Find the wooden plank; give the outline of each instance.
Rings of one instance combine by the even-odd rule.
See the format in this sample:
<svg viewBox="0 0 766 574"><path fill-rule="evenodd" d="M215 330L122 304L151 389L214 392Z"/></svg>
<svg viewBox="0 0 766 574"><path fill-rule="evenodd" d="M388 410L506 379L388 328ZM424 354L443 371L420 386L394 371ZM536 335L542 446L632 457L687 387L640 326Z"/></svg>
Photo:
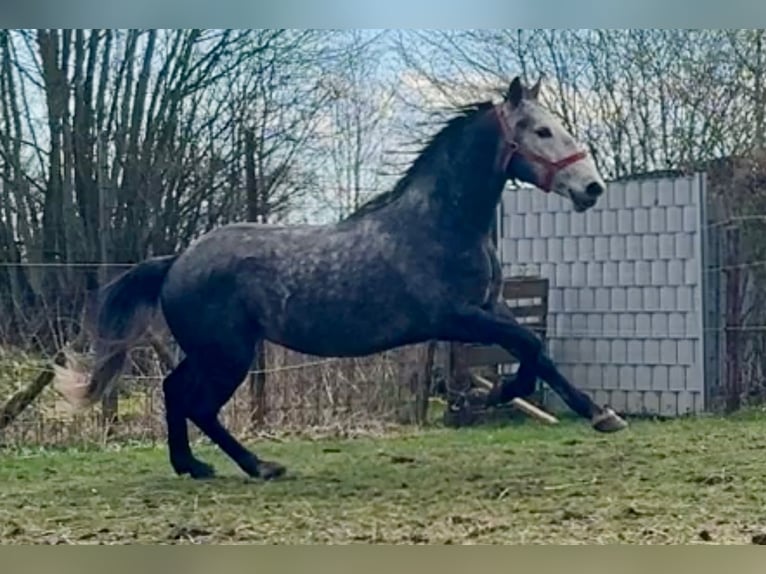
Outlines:
<svg viewBox="0 0 766 574"><path fill-rule="evenodd" d="M502 294L503 298L508 299L539 298L547 298L549 287L549 283L547 279L528 278L522 279L511 279L507 280L503 283Z"/></svg>
<svg viewBox="0 0 766 574"><path fill-rule="evenodd" d="M511 306L510 308L515 318L536 317L545 318L547 311L547 305L529 305L527 306Z"/></svg>

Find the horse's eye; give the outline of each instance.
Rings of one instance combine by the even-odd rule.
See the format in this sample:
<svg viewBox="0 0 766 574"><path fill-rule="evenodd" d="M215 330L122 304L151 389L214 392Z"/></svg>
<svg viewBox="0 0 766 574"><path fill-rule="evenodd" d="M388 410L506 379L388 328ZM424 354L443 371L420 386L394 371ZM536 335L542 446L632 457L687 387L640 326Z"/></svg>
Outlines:
<svg viewBox="0 0 766 574"><path fill-rule="evenodd" d="M541 138L550 138L552 137L552 133L550 129L546 127L542 127L535 130L536 135Z"/></svg>

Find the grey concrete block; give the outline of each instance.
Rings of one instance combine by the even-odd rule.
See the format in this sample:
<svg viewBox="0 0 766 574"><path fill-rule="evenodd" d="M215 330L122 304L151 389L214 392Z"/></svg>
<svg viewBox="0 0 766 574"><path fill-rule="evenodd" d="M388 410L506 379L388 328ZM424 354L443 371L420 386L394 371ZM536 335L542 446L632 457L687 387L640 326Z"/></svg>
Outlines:
<svg viewBox="0 0 766 574"><path fill-rule="evenodd" d="M662 259L673 259L675 255L675 235L669 233L659 234L659 257Z"/></svg>
<svg viewBox="0 0 766 574"><path fill-rule="evenodd" d="M633 215L631 209L619 209L617 213L617 223L618 233L623 234L628 234L633 233Z"/></svg>
<svg viewBox="0 0 766 574"><path fill-rule="evenodd" d="M676 287L677 292L675 308L679 311L690 311L694 309L695 305L695 287L687 286Z"/></svg>
<svg viewBox="0 0 766 574"><path fill-rule="evenodd" d="M555 279L556 286L563 287L569 287L571 284L570 263L560 263L556 268L556 281Z"/></svg>
<svg viewBox="0 0 766 574"><path fill-rule="evenodd" d="M663 365L657 365L653 367L653 373L652 386L654 390L658 390L662 391L667 389L669 384L668 377L669 379L668 367Z"/></svg>
<svg viewBox="0 0 766 574"><path fill-rule="evenodd" d="M564 261L563 249L563 245L564 239L558 237L555 237L547 239L548 246L547 247L548 261L555 264L559 262Z"/></svg>
<svg viewBox="0 0 766 574"><path fill-rule="evenodd" d="M633 218L634 220L633 225L634 233L641 235L649 232L650 228L649 219L649 208L637 208L633 210Z"/></svg>
<svg viewBox="0 0 766 574"><path fill-rule="evenodd" d="M699 270L699 262L695 259L689 259L684 262L684 281L678 284L684 283L687 285L697 285L700 271Z"/></svg>
<svg viewBox="0 0 766 574"><path fill-rule="evenodd" d="M622 286L631 286L635 285L635 264L630 261L620 261L618 264L618 272L619 284Z"/></svg>
<svg viewBox="0 0 766 574"><path fill-rule="evenodd" d="M593 261L595 253L594 238L587 236L582 236L577 239L578 260L585 262Z"/></svg>
<svg viewBox="0 0 766 574"><path fill-rule="evenodd" d="M537 213L547 211L547 194L539 190L535 190L532 194L531 199L531 211Z"/></svg>
<svg viewBox="0 0 766 574"><path fill-rule="evenodd" d="M663 310L670 310L675 309L677 305L676 292L676 288L668 286L666 287L660 287L660 308Z"/></svg>
<svg viewBox="0 0 766 574"><path fill-rule="evenodd" d="M565 290L558 288L549 289L548 299L549 313L555 313L564 310L564 294Z"/></svg>
<svg viewBox="0 0 766 574"><path fill-rule="evenodd" d="M578 287L585 287L587 284L587 265L583 262L580 261L572 263L571 268L571 285Z"/></svg>
<svg viewBox="0 0 766 574"><path fill-rule="evenodd" d="M602 388L607 389L618 389L620 385L619 382L619 370L617 366L610 364L606 364L602 369L603 377Z"/></svg>
<svg viewBox="0 0 766 574"><path fill-rule="evenodd" d="M658 415L660 410L660 405L659 394L655 392L651 391L647 391L643 393L644 409L644 414L651 414Z"/></svg>
<svg viewBox="0 0 766 574"><path fill-rule="evenodd" d="M658 364L660 361L660 344L659 340L653 339L648 339L644 341L644 352L643 354L645 362L650 365Z"/></svg>
<svg viewBox="0 0 766 574"><path fill-rule="evenodd" d="M686 178L679 178L675 180L674 189L674 201L675 205L682 206L690 205L693 201L692 194L692 183L690 179Z"/></svg>
<svg viewBox="0 0 766 574"><path fill-rule="evenodd" d="M525 237L530 238L534 238L540 236L540 229L539 224L540 218L539 214L535 213L526 213L524 217L525 217Z"/></svg>
<svg viewBox="0 0 766 574"><path fill-rule="evenodd" d="M621 261L626 259L626 240L625 236L613 235L609 238L610 240L610 249L609 258L614 261Z"/></svg>
<svg viewBox="0 0 766 574"><path fill-rule="evenodd" d="M674 365L669 367L669 386L670 390L675 391L681 391L685 389L685 367L678 365Z"/></svg>
<svg viewBox="0 0 766 574"><path fill-rule="evenodd" d="M685 267L682 260L672 260L668 262L668 274L667 281L669 285L679 286L684 284L685 274L684 276Z"/></svg>
<svg viewBox="0 0 766 574"><path fill-rule="evenodd" d="M649 214L650 232L655 233L662 233L666 232L666 211L664 207L652 207Z"/></svg>
<svg viewBox="0 0 766 574"><path fill-rule="evenodd" d="M614 261L607 261L602 264L602 277L603 285L611 287L618 285L619 274L618 271L618 264Z"/></svg>
<svg viewBox="0 0 766 574"><path fill-rule="evenodd" d="M599 261L605 261L609 259L609 238L605 236L599 236L594 238L594 260Z"/></svg>
<svg viewBox="0 0 766 574"><path fill-rule="evenodd" d="M611 310L615 312L621 312L627 310L627 292L625 288L616 287L612 289L611 298Z"/></svg>
<svg viewBox="0 0 766 574"><path fill-rule="evenodd" d="M689 259L694 257L694 245L693 236L689 233L682 232L675 235L675 258L680 259Z"/></svg>
<svg viewBox="0 0 766 574"><path fill-rule="evenodd" d="M596 261L592 261L587 264L587 281L590 286L597 287L603 285L603 280L602 271L603 263Z"/></svg>
<svg viewBox="0 0 766 574"><path fill-rule="evenodd" d="M579 309L579 290L575 288L567 288L563 290L563 297L564 311L566 312L573 313Z"/></svg>
<svg viewBox="0 0 766 574"><path fill-rule="evenodd" d="M669 206L666 211L666 215L667 231L675 233L683 230L683 208L676 206Z"/></svg>
<svg viewBox="0 0 766 574"><path fill-rule="evenodd" d="M636 316L636 337L646 338L651 336L651 315L647 313L638 313Z"/></svg>
<svg viewBox="0 0 766 574"><path fill-rule="evenodd" d="M692 206L688 206L683 208L683 229L685 232L696 233L698 228L698 218L699 220L698 208Z"/></svg>
<svg viewBox="0 0 766 574"><path fill-rule="evenodd" d="M617 233L617 216L616 211L612 210L605 210L601 212L602 221L601 226L601 232L603 235L610 236Z"/></svg>
<svg viewBox="0 0 766 574"><path fill-rule="evenodd" d="M596 288L596 299L595 303L597 311L609 311L611 302L610 289L605 287Z"/></svg>
<svg viewBox="0 0 766 574"><path fill-rule="evenodd" d="M624 365L619 368L619 376L620 388L624 390L633 390L635 387L635 367L630 365ZM612 402L613 408L623 410L624 410L627 403L626 399L623 406L616 406L614 401ZM625 396L623 392L619 394Z"/></svg>
<svg viewBox="0 0 766 574"><path fill-rule="evenodd" d="M555 236L555 219L554 214L547 212L540 214L540 235L546 238Z"/></svg>
<svg viewBox="0 0 766 574"><path fill-rule="evenodd" d="M685 319L684 314L677 312L668 313L668 326L669 336L674 337L682 337L686 336L685 327Z"/></svg>
<svg viewBox="0 0 766 574"><path fill-rule="evenodd" d="M629 260L639 260L643 258L643 252L642 247L643 243L641 235L628 235L626 238L626 258Z"/></svg>
<svg viewBox="0 0 766 574"><path fill-rule="evenodd" d="M653 287L644 287L643 291L644 309L647 311L654 311L660 309L660 301L659 288Z"/></svg>
<svg viewBox="0 0 766 574"><path fill-rule="evenodd" d="M636 285L643 286L647 286L651 284L651 265L650 261L645 260L636 261L635 270L635 277Z"/></svg>
<svg viewBox="0 0 766 574"><path fill-rule="evenodd" d="M675 392L668 391L661 394L660 401L660 415L670 417L677 415L677 404L676 400L677 396Z"/></svg>
<svg viewBox="0 0 766 574"><path fill-rule="evenodd" d="M618 325L620 336L627 337L631 337L635 336L635 315L631 313L624 312L619 315Z"/></svg>
<svg viewBox="0 0 766 574"><path fill-rule="evenodd" d="M675 199L674 186L674 180L670 179L666 179L662 178L657 182L658 192L658 205L665 206L673 205Z"/></svg>
<svg viewBox="0 0 766 574"><path fill-rule="evenodd" d="M580 348L579 351L579 361L583 363L594 363L596 355L595 350L595 340L591 339L584 338L579 341Z"/></svg>
<svg viewBox="0 0 766 574"><path fill-rule="evenodd" d="M603 388L603 368L599 365L593 364L587 366L587 388Z"/></svg>
<svg viewBox="0 0 766 574"><path fill-rule="evenodd" d="M610 354L611 345L609 339L597 339L595 342L595 353L594 362L602 364L609 364L611 359Z"/></svg>
<svg viewBox="0 0 766 574"><path fill-rule="evenodd" d="M618 314L614 313L606 313L603 317L603 335L608 338L612 338L618 336L619 332L619 318Z"/></svg>
<svg viewBox="0 0 766 574"><path fill-rule="evenodd" d="M663 312L658 312L656 313L652 313L651 317L652 323L652 337L666 337L669 335L668 328L668 315Z"/></svg>
<svg viewBox="0 0 766 574"><path fill-rule="evenodd" d="M591 236L600 235L602 232L602 212L594 209L590 209L586 214L586 233Z"/></svg>
<svg viewBox="0 0 766 574"><path fill-rule="evenodd" d="M678 363L682 365L693 365L695 361L694 350L694 342L689 339L684 339L677 342Z"/></svg>
<svg viewBox="0 0 766 574"><path fill-rule="evenodd" d="M660 345L661 363L667 365L674 365L678 363L676 340L666 339L661 341Z"/></svg>
<svg viewBox="0 0 766 574"><path fill-rule="evenodd" d="M525 214L531 211L532 192L533 190L525 189L520 189L515 192L516 194L516 212L520 214ZM538 190L534 190L536 192Z"/></svg>
<svg viewBox="0 0 766 574"><path fill-rule="evenodd" d="M580 311L587 312L591 312L596 310L595 295L595 289L587 287L578 290L578 307Z"/></svg>
<svg viewBox="0 0 766 574"><path fill-rule="evenodd" d="M642 236L643 250L643 259L650 261L659 258L659 242L657 234L647 234Z"/></svg>
<svg viewBox="0 0 766 574"><path fill-rule="evenodd" d="M570 233L575 236L585 235L586 231L585 213L570 212L571 216L570 227Z"/></svg>
<svg viewBox="0 0 766 574"><path fill-rule="evenodd" d="M511 238L519 238L524 237L524 217L518 214L513 214L509 216L509 220L507 229L509 234Z"/></svg>
<svg viewBox="0 0 766 574"><path fill-rule="evenodd" d="M532 261L532 240L525 238L523 239L519 239L516 243L516 252L515 263L520 264L524 264Z"/></svg>
<svg viewBox="0 0 766 574"><path fill-rule="evenodd" d="M595 313L589 313L587 319L587 331L589 336L593 337L597 337L603 335L603 319L601 314Z"/></svg>
<svg viewBox="0 0 766 574"><path fill-rule="evenodd" d="M640 186L639 182L635 181L630 181L625 183L625 206L629 208L635 208L641 206L641 195Z"/></svg>
<svg viewBox="0 0 766 574"><path fill-rule="evenodd" d="M651 264L652 285L658 286L668 285L668 265L666 261L660 260L653 260Z"/></svg>
<svg viewBox="0 0 766 574"><path fill-rule="evenodd" d="M654 181L645 181L641 183L641 205L644 207L650 207L656 205L657 201L657 183Z"/></svg>

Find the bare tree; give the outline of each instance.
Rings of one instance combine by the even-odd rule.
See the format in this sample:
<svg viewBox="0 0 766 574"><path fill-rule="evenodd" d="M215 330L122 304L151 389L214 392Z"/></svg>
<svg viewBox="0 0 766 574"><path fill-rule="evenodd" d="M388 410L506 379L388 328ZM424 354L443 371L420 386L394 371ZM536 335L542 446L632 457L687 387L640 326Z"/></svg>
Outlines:
<svg viewBox="0 0 766 574"><path fill-rule="evenodd" d="M389 139L395 88L385 76L383 68L385 46L383 33L371 35L358 30L347 32L333 67L326 76L326 86L331 90L330 99L324 113L319 153L328 160L320 174L321 189L317 191L323 205L337 218L342 218L359 207L371 194L380 193L384 179L380 171L384 161L385 142Z"/></svg>

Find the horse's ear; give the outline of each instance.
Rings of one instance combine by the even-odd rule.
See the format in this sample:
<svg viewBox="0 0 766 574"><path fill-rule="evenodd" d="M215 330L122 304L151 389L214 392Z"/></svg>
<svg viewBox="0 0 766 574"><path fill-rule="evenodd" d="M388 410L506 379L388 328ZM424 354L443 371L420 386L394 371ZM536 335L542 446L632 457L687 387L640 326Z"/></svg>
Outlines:
<svg viewBox="0 0 766 574"><path fill-rule="evenodd" d="M518 75L512 81L507 92L505 99L514 107L518 106L521 102L524 96L524 88Z"/></svg>
<svg viewBox="0 0 766 574"><path fill-rule="evenodd" d="M527 91L527 95L529 99L536 100L538 99L542 83L542 76L540 76L536 83Z"/></svg>

